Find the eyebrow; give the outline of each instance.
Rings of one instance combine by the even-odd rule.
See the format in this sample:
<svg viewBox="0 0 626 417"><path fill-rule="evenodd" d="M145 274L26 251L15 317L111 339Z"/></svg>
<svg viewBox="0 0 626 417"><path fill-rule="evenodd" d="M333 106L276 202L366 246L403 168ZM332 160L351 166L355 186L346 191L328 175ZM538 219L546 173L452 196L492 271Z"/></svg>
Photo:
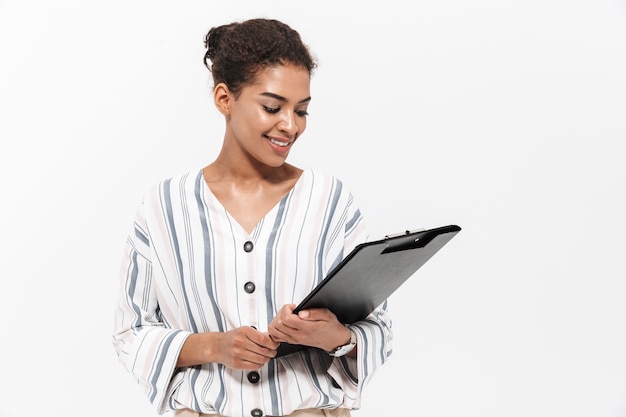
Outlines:
<svg viewBox="0 0 626 417"><path fill-rule="evenodd" d="M289 101L284 97L270 92L265 92L260 94L262 96L270 97L280 101L285 102ZM311 101L311 97L310 96L306 98L299 101L298 104L299 104Z"/></svg>

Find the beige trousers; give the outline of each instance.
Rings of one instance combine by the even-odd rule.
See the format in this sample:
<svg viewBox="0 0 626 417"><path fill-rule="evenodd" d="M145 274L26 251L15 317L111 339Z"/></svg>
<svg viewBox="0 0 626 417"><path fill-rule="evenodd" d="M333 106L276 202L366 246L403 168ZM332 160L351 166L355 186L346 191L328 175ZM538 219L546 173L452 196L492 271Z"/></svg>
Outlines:
<svg viewBox="0 0 626 417"><path fill-rule="evenodd" d="M291 417L350 417L351 415L350 410L343 408L337 408L335 409L310 409L298 410L287 416ZM217 414L204 414L188 409L184 409L175 411L175 417L224 417ZM272 416L265 416L268 417L274 417Z"/></svg>

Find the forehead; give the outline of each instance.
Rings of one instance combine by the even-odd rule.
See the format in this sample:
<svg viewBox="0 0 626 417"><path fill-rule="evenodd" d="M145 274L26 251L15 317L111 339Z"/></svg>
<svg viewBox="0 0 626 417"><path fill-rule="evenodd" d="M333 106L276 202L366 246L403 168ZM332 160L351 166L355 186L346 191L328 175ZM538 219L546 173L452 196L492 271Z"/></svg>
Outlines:
<svg viewBox="0 0 626 417"><path fill-rule="evenodd" d="M276 94L286 98L289 102L290 100L299 101L310 96L310 75L307 69L301 67L288 64L268 67L259 70L251 84L244 88L253 94L270 93Z"/></svg>

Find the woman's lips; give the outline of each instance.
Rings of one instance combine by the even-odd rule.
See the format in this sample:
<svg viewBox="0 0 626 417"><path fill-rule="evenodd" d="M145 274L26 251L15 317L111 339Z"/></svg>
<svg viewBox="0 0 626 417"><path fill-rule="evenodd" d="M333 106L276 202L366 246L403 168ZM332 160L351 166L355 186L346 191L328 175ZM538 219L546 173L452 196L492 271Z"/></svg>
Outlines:
<svg viewBox="0 0 626 417"><path fill-rule="evenodd" d="M282 154L287 153L294 142L293 140L287 140L275 138L267 136L265 136L268 141L268 142L274 151Z"/></svg>

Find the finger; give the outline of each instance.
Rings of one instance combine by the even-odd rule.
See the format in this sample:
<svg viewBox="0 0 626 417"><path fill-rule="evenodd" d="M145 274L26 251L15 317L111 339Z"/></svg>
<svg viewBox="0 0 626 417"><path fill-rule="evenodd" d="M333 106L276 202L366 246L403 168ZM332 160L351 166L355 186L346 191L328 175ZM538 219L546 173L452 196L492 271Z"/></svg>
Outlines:
<svg viewBox="0 0 626 417"><path fill-rule="evenodd" d="M331 321L336 317L331 311L327 309L314 308L312 309L303 310L298 313L298 317L302 320L311 321Z"/></svg>
<svg viewBox="0 0 626 417"><path fill-rule="evenodd" d="M258 357L240 358L234 363L233 368L237 369L246 370L256 370L260 368L266 364L272 358L267 358L260 356L256 356Z"/></svg>
<svg viewBox="0 0 626 417"><path fill-rule="evenodd" d="M247 334L248 339L252 342L262 347L273 349L277 348L276 344L269 336L269 332L262 332L255 330L254 332Z"/></svg>
<svg viewBox="0 0 626 417"><path fill-rule="evenodd" d="M297 314L289 313L288 315L279 317L274 321L275 328L285 333L290 333L299 330L302 324L302 321Z"/></svg>
<svg viewBox="0 0 626 417"><path fill-rule="evenodd" d="M277 351L275 348L270 348L258 345L251 349L246 356L247 360L253 363L259 364L263 364L276 355Z"/></svg>
<svg viewBox="0 0 626 417"><path fill-rule="evenodd" d="M260 346L271 351L276 350L278 347L280 343L275 341L267 332L266 334L264 334L263 342Z"/></svg>
<svg viewBox="0 0 626 417"><path fill-rule="evenodd" d="M270 335L272 339L273 340L277 342L282 342L289 341L290 337L289 333L279 328L275 328L271 331Z"/></svg>

